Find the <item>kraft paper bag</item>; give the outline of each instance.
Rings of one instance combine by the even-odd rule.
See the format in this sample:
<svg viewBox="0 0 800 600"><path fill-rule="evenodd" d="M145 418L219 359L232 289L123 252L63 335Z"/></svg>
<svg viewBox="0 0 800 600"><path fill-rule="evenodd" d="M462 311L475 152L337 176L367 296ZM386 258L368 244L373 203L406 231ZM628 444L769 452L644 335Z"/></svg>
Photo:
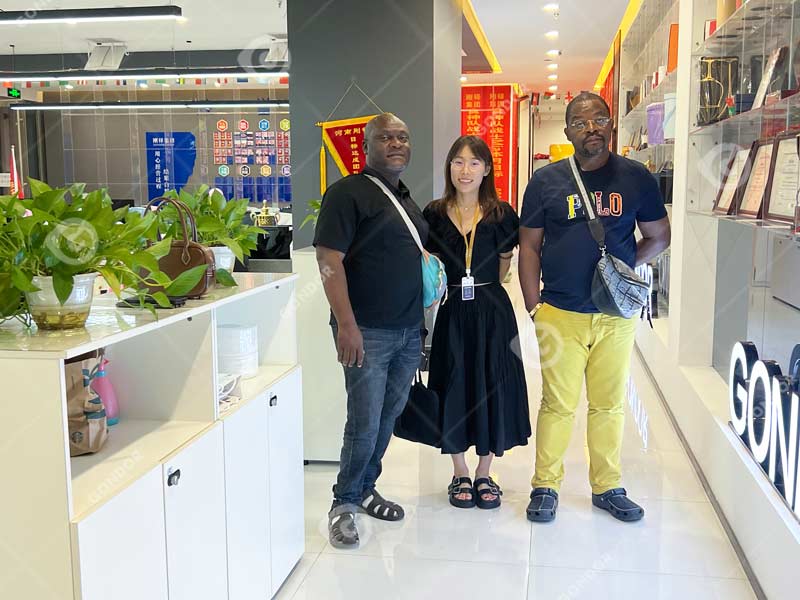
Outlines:
<svg viewBox="0 0 800 600"><path fill-rule="evenodd" d="M99 366L99 359L86 359L65 364L65 374L70 455L75 456L97 452L102 448L108 436L108 430L106 414L100 398L90 387L91 380Z"/></svg>

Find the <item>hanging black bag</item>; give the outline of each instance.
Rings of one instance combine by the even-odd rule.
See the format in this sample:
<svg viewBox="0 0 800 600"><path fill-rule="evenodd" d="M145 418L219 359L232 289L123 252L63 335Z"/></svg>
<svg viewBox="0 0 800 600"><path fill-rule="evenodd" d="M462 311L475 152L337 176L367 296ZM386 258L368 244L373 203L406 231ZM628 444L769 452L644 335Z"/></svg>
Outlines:
<svg viewBox="0 0 800 600"><path fill-rule="evenodd" d="M436 448L441 447L441 434L439 421L440 415L440 402L437 394L425 386L422 381L421 371L417 370L416 379L410 391L406 407L395 423L394 436Z"/></svg>

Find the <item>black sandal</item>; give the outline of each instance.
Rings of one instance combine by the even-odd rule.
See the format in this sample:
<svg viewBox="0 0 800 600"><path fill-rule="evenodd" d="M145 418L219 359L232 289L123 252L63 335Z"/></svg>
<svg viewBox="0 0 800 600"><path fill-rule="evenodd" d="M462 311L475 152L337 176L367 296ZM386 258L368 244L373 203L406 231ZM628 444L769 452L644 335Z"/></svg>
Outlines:
<svg viewBox="0 0 800 600"><path fill-rule="evenodd" d="M369 516L386 521L401 521L404 517L404 510L399 504L386 500L374 489L370 490L365 490L362 496L362 507Z"/></svg>
<svg viewBox="0 0 800 600"><path fill-rule="evenodd" d="M355 549L359 547L359 537L355 518L356 506L352 504L343 504L331 509L328 516L329 541L332 547L339 549Z"/></svg>
<svg viewBox="0 0 800 600"><path fill-rule="evenodd" d="M453 477L452 481L448 487L449 501L452 506L459 508L473 508L476 504L476 499L473 487L472 480L468 477ZM469 499L465 500L457 498L462 494L469 494Z"/></svg>
<svg viewBox="0 0 800 600"><path fill-rule="evenodd" d="M476 479L474 486L475 493L477 494L477 506L482 509L492 509L497 508L501 505L501 501L500 497L504 494L501 489L491 477ZM496 498L489 500L483 497L488 495L492 495ZM480 485L487 485L488 487L479 490Z"/></svg>

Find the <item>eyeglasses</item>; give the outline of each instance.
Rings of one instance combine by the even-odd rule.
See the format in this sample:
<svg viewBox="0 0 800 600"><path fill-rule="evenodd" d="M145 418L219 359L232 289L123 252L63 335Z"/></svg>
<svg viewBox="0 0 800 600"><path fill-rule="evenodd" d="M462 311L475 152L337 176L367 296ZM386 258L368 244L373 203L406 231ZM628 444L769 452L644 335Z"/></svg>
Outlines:
<svg viewBox="0 0 800 600"><path fill-rule="evenodd" d="M410 140L409 136L407 134L391 135L382 134L375 137L380 143L386 143L392 140L396 140L402 144L407 144Z"/></svg>
<svg viewBox="0 0 800 600"><path fill-rule="evenodd" d="M450 163L453 168L461 170L461 169L468 168L469 171L478 171L484 169L484 162L478 159L474 159L467 161L460 158L455 158Z"/></svg>
<svg viewBox="0 0 800 600"><path fill-rule="evenodd" d="M579 131L583 131L592 123L598 127L603 128L607 126L611 123L612 119L609 117L600 117L595 119L579 120L572 121L569 126Z"/></svg>

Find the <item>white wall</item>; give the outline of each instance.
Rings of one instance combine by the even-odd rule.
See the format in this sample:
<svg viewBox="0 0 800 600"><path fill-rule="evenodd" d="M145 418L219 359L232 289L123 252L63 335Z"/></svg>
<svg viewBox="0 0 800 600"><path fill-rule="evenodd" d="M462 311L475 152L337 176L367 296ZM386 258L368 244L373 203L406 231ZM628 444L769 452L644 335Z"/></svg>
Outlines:
<svg viewBox="0 0 800 600"><path fill-rule="evenodd" d="M564 133L564 122L561 118L557 120L542 120L541 123L536 122L534 130L534 153L549 153L550 144L564 144L569 143Z"/></svg>
<svg viewBox="0 0 800 600"><path fill-rule="evenodd" d="M539 114L534 123L534 132L533 153L549 154L551 144L565 144L569 143L564 133L566 105L560 101L544 101L539 108ZM534 170L546 165L550 161L534 161L533 166Z"/></svg>

